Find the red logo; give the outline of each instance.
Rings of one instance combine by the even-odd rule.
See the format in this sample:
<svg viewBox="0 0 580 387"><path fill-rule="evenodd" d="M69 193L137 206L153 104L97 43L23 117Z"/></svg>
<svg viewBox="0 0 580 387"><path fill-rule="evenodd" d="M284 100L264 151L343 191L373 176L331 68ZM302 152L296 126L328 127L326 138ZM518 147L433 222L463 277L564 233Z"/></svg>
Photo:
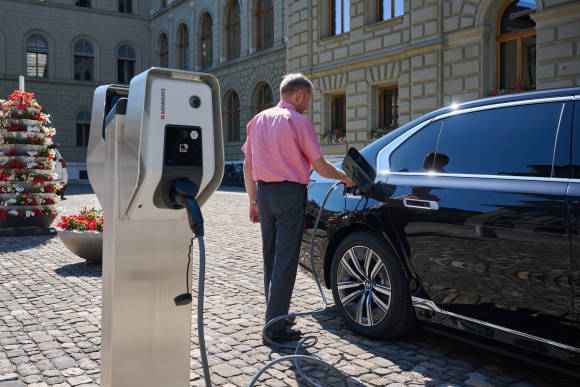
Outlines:
<svg viewBox="0 0 580 387"><path fill-rule="evenodd" d="M161 119L164 120L165 119L165 115L163 115L165 114L161 115Z"/></svg>

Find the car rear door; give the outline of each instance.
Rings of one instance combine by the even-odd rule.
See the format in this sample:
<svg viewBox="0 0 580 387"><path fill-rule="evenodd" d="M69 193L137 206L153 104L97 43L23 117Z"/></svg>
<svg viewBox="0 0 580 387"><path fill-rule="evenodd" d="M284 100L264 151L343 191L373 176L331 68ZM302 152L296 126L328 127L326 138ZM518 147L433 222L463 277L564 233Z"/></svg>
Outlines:
<svg viewBox="0 0 580 387"><path fill-rule="evenodd" d="M553 100L495 105L447 114L427 126L440 127L435 151L414 155L416 166L421 159L421 172L404 164L405 158L395 150L390 156L388 184L397 188L387 201L403 243L408 245L409 263L427 296L443 310L559 342L567 342L571 319L570 302L571 288L567 281L570 269L570 250L567 222L566 191L569 183L565 165L569 165L572 101Z"/></svg>

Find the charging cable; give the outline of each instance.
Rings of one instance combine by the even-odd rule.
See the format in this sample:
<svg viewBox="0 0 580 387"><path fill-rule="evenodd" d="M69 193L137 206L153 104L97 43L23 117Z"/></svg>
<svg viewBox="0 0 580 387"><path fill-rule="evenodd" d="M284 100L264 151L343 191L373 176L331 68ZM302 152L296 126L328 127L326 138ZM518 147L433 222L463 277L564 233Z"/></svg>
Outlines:
<svg viewBox="0 0 580 387"><path fill-rule="evenodd" d="M276 322L291 317L295 317L312 315L322 313L327 310L327 300L315 269L314 260L314 243L321 215L327 200L332 191L336 189L341 182L336 182L327 192L320 207L314 226L312 234L310 250L311 269L323 301L323 307L318 310L310 312L293 313L276 317L268 321L265 325L262 332L264 340L281 348L294 348L291 346L275 343L272 339L267 336L267 328ZM332 369L340 375L340 371L332 365L320 359L310 356L299 354L300 350L309 348L315 346L318 341L316 336L311 335L302 339L295 348L294 355L283 356L268 363L254 376L249 385L251 387L267 369L278 363L293 360L298 372L308 384L317 387L321 387L306 376L297 361L304 361L318 364ZM311 339L311 343L305 344Z"/></svg>

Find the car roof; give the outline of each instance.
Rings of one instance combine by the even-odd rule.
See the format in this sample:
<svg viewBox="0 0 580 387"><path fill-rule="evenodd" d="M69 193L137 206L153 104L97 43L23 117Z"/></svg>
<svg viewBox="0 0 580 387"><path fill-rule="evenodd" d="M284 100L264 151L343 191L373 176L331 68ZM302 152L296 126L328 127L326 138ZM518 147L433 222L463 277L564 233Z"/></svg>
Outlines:
<svg viewBox="0 0 580 387"><path fill-rule="evenodd" d="M435 110L405 124L365 147L360 152L367 161L374 165L376 155L384 146L404 132L422 122L443 114L453 111L482 106L486 106L525 100L533 99L580 95L580 87L575 87L571 88L557 89L535 91L514 93L484 98L455 104Z"/></svg>

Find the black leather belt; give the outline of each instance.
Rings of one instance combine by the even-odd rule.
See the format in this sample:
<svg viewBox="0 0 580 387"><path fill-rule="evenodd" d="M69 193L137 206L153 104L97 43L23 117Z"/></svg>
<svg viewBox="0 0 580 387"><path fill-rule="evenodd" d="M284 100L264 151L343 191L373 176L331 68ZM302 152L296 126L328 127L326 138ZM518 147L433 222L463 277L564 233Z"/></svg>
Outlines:
<svg viewBox="0 0 580 387"><path fill-rule="evenodd" d="M258 185L264 185L283 184L292 184L305 185L305 184L287 180L283 181L269 182L259 180L257 181Z"/></svg>

